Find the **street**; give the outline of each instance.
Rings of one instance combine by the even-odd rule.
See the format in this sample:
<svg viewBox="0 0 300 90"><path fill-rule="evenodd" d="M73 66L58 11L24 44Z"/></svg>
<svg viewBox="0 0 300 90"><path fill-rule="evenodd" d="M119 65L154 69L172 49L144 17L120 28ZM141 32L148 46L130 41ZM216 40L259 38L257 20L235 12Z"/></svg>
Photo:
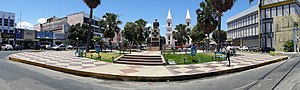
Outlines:
<svg viewBox="0 0 300 90"><path fill-rule="evenodd" d="M67 74L39 67L24 64L15 62L9 61L6 57L11 54L20 52L22 51L0 51L0 90L18 90L22 89L33 90L111 90L128 89L165 90L234 90L232 89L239 90L249 89L252 90L267 90L274 89L281 90L300 89L300 77L299 79L300 71L300 65L299 63L300 59L299 55L289 55L294 58L288 60L257 68L242 72L224 75L212 77L181 81L167 82L142 82L120 81L98 79L89 77L84 77Z"/></svg>

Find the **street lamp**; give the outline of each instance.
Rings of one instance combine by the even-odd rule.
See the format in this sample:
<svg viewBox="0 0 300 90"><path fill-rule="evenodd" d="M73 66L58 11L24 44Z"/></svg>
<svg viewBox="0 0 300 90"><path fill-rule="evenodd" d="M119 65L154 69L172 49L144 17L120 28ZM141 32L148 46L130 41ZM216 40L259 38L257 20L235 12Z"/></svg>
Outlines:
<svg viewBox="0 0 300 90"><path fill-rule="evenodd" d="M76 44L77 47L77 51L79 48L79 38L77 36L76 38L77 46Z"/></svg>
<svg viewBox="0 0 300 90"><path fill-rule="evenodd" d="M208 34L205 34L206 38L206 52L208 52L209 42L209 38Z"/></svg>

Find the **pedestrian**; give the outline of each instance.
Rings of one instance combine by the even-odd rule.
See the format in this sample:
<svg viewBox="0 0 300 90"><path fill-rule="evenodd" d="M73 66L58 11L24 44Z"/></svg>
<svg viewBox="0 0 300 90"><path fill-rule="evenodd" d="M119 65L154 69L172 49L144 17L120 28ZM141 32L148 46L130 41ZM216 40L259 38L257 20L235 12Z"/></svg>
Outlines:
<svg viewBox="0 0 300 90"><path fill-rule="evenodd" d="M230 50L227 50L226 56L226 60L227 59L229 63L228 67L230 67L230 57L231 53L230 55Z"/></svg>

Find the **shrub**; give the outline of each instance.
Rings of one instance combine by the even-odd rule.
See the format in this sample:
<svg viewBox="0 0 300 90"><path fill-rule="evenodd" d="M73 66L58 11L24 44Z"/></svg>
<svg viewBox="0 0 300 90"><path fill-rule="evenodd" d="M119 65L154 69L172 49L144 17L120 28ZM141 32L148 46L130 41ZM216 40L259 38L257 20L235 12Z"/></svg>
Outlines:
<svg viewBox="0 0 300 90"><path fill-rule="evenodd" d="M294 51L293 44L294 44L292 40L289 40L285 42L283 46L284 46L284 51L287 52L293 52Z"/></svg>

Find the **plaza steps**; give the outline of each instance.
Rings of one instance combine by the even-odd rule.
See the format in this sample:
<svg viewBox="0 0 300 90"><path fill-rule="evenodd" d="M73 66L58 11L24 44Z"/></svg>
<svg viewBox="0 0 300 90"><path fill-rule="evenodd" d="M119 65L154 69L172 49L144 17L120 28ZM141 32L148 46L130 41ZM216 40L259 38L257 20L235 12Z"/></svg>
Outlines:
<svg viewBox="0 0 300 90"><path fill-rule="evenodd" d="M125 64L140 65L164 65L164 62L161 56L162 55L136 55L128 54L130 55L125 55L113 62L116 63L121 64Z"/></svg>

